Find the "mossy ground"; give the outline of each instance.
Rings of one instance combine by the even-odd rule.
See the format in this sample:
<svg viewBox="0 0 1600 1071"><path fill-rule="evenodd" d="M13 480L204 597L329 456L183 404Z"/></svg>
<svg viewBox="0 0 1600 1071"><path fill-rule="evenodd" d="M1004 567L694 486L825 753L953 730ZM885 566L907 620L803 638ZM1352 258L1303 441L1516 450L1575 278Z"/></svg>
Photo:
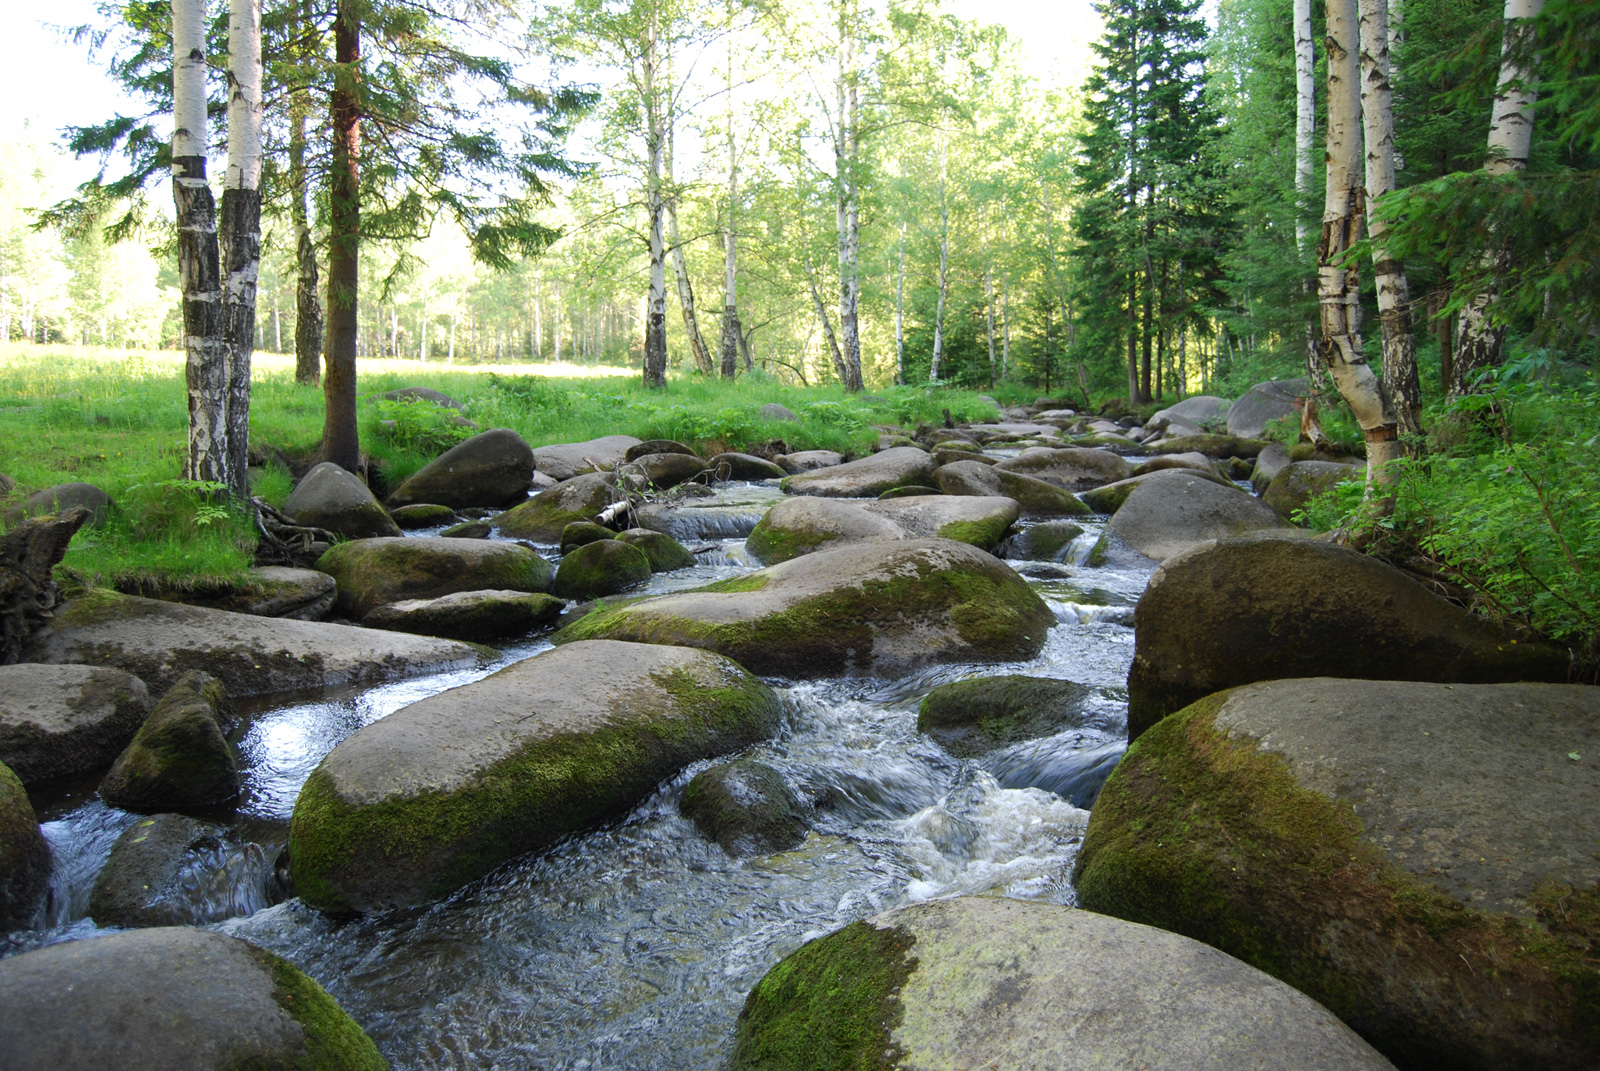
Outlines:
<svg viewBox="0 0 1600 1071"><path fill-rule="evenodd" d="M263 965L272 977L274 1000L304 1029L305 1053L292 1064L292 1071L388 1071L389 1065L370 1038L316 982L289 962L269 952L250 946L251 955ZM257 1071L253 1067L244 1066L235 1071Z"/></svg>
<svg viewBox="0 0 1600 1071"><path fill-rule="evenodd" d="M1363 839L1360 822L1351 807L1300 787L1283 759L1216 730L1214 720L1229 692L1203 699L1157 723L1135 741L1097 800L1077 866L1079 901L1088 909L1182 933L1243 959L1320 1001L1402 1068L1540 1069L1593 1067L1600 1050L1600 919L1595 890L1547 890L1537 920L1473 911L1388 861L1381 850Z"/></svg>
<svg viewBox="0 0 1600 1071"><path fill-rule="evenodd" d="M903 929L881 929L860 920L798 949L772 968L751 992L738 1018L731 1068L735 1071L885 1071L902 1065L902 1054L890 1039L903 1018L898 993L918 965L911 953L915 939Z"/></svg>

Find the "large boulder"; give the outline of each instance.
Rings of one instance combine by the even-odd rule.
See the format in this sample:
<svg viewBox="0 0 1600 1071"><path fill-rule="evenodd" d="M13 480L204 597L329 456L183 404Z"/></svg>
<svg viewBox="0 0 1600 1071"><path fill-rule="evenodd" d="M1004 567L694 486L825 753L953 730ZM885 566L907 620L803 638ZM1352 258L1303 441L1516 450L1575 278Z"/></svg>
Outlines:
<svg viewBox="0 0 1600 1071"><path fill-rule="evenodd" d="M1308 394L1310 389L1307 379L1299 378L1290 380L1261 382L1254 386L1230 406L1227 415L1227 431L1232 435L1248 438L1260 438L1269 422L1296 415L1295 400Z"/></svg>
<svg viewBox="0 0 1600 1071"><path fill-rule="evenodd" d="M359 619L379 605L414 599L427 599L457 592L498 589L531 592L549 591L553 572L552 566L532 550L513 543L472 539L412 537L353 541L335 546L318 561L318 568L334 577L338 584L337 607L340 612Z"/></svg>
<svg viewBox="0 0 1600 1071"><path fill-rule="evenodd" d="M401 529L385 511L362 480L334 462L322 462L310 470L296 486L285 503L283 511L299 525L326 529L349 539L401 535Z"/></svg>
<svg viewBox="0 0 1600 1071"><path fill-rule="evenodd" d="M238 914L227 901L214 904L218 911L194 918L182 886L187 875L220 855L226 830L220 826L178 814L157 814L137 821L120 835L93 884L88 914L99 927L134 928L217 921Z"/></svg>
<svg viewBox="0 0 1600 1071"><path fill-rule="evenodd" d="M1282 443L1274 442L1263 448L1256 458L1250 477L1252 488L1259 494L1263 493L1275 476L1292 462L1287 449Z"/></svg>
<svg viewBox="0 0 1600 1071"><path fill-rule="evenodd" d="M1039 518L1085 515L1094 512L1073 494L1054 484L1000 468L993 463L962 460L940 466L935 472L936 483L944 494L952 496L1004 496L1017 501L1021 518Z"/></svg>
<svg viewBox="0 0 1600 1071"><path fill-rule="evenodd" d="M266 617L276 617L307 621L322 620L333 609L337 585L333 577L315 570L282 566L266 566L251 569L246 573L243 582L232 592L217 599L196 602L213 608Z"/></svg>
<svg viewBox="0 0 1600 1071"><path fill-rule="evenodd" d="M1248 460L1254 458L1271 443L1263 440L1232 435L1203 433L1166 437L1152 447L1160 454L1175 454L1198 453L1213 459L1239 458Z"/></svg>
<svg viewBox="0 0 1600 1071"><path fill-rule="evenodd" d="M507 590L478 590L453 593L431 599L406 600L376 607L362 619L366 627L474 642L491 643L521 636L555 621L560 615L565 604L562 599L546 594Z"/></svg>
<svg viewBox="0 0 1600 1071"><path fill-rule="evenodd" d="M1393 1071L1389 1063L1317 1002L1235 958L1180 935L1052 904L970 896L911 905L855 923L803 946L775 966L752 990L738 1019L731 1068L824 1071L881 1067L1071 1071L1130 1067L1196 1071Z"/></svg>
<svg viewBox="0 0 1600 1071"><path fill-rule="evenodd" d="M868 511L863 504L852 501L804 496L780 501L762 517L746 539L746 548L752 557L766 565L786 561L821 549L849 543L898 541L906 537L903 529L893 521Z"/></svg>
<svg viewBox="0 0 1600 1071"><path fill-rule="evenodd" d="M1233 484L1212 469L1207 470L1181 465L1148 470L1132 477L1083 492L1078 496L1092 511L1104 514L1115 514L1135 489L1158 472L1176 469L1226 488L1234 488Z"/></svg>
<svg viewBox="0 0 1600 1071"><path fill-rule="evenodd" d="M1171 406L1156 412L1146 423L1146 427L1158 430L1168 422L1175 421L1198 427L1219 419L1231 406L1228 400L1215 396L1200 395L1187 398Z"/></svg>
<svg viewBox="0 0 1600 1071"><path fill-rule="evenodd" d="M120 669L83 665L46 665L26 663L0 667L0 760L28 785L103 768L112 762L133 737L151 709L151 700L144 682Z"/></svg>
<svg viewBox="0 0 1600 1071"><path fill-rule="evenodd" d="M725 657L680 647L599 642L573 644L523 660L485 679L424 699L361 729L334 748L311 775L296 802L290 829L290 848L296 892L308 903L331 912L376 912L440 897L520 854L550 846L565 836L620 816L687 764L746 747L776 731L781 709L773 691Z"/></svg>
<svg viewBox="0 0 1600 1071"><path fill-rule="evenodd" d="M1200 544L1156 569L1135 611L1135 653L1129 676L1129 737L1135 737L1164 716L1218 690L1256 681L1332 674L1371 679L1473 683L1565 680L1570 660L1564 652L1536 643L1520 642L1508 632L1438 596L1390 565L1347 548L1315 540L1238 539Z"/></svg>
<svg viewBox="0 0 1600 1071"><path fill-rule="evenodd" d="M726 452L710 457L707 466L718 480L758 481L769 479L781 479L787 474L783 468L773 462L748 454L736 452Z"/></svg>
<svg viewBox="0 0 1600 1071"><path fill-rule="evenodd" d="M644 477L655 489L665 490L696 478L707 472L708 463L697 455L674 452L658 452L639 456L622 464L617 471L622 474L637 474Z"/></svg>
<svg viewBox="0 0 1600 1071"><path fill-rule="evenodd" d="M493 523L504 536L552 544L558 542L566 525L575 521L593 521L606 507L624 501L626 497L609 474L594 473L566 480L493 519Z"/></svg>
<svg viewBox="0 0 1600 1071"><path fill-rule="evenodd" d="M1133 467L1128 461L1109 450L1077 447L1030 447L1016 457L1001 461L994 467L998 470L1035 478L1073 493L1130 477Z"/></svg>
<svg viewBox="0 0 1600 1071"><path fill-rule="evenodd" d="M27 517L64 513L76 507L89 510L90 517L86 523L89 527L97 527L105 521L114 504L105 491L89 483L74 482L54 486L32 494L6 512L3 518L6 525L10 526Z"/></svg>
<svg viewBox="0 0 1600 1071"><path fill-rule="evenodd" d="M1068 681L1019 675L1004 675L953 682L935 687L920 703L917 726L957 757L971 757L1024 740L1052 735L1063 730L1085 724L1093 689Z"/></svg>
<svg viewBox="0 0 1600 1071"><path fill-rule="evenodd" d="M1183 468L1213 475L1217 475L1217 465L1213 460L1198 452L1160 455L1143 460L1132 470L1135 478L1152 472L1175 468Z"/></svg>
<svg viewBox="0 0 1600 1071"><path fill-rule="evenodd" d="M1190 471L1181 469L1158 472L1142 477L1105 527L1106 539L1116 539L1140 553L1157 560L1166 560L1198 542L1284 527L1285 522L1275 511L1244 491Z"/></svg>
<svg viewBox="0 0 1600 1071"><path fill-rule="evenodd" d="M1286 518L1292 518L1295 511L1303 509L1310 500L1330 491L1339 484L1351 480L1362 480L1364 475L1364 467L1332 462L1308 460L1293 462L1283 467L1272 479L1262 495L1262 501Z"/></svg>
<svg viewBox="0 0 1600 1071"><path fill-rule="evenodd" d="M611 435L579 443L561 444L540 447L534 450L535 468L558 481L566 481L580 475L610 470L623 461L629 448L639 445L642 441L629 435Z"/></svg>
<svg viewBox="0 0 1600 1071"><path fill-rule="evenodd" d="M649 561L652 572L659 573L690 567L697 563L694 553L670 535L643 528L633 528L618 533L615 539L641 550Z"/></svg>
<svg viewBox="0 0 1600 1071"><path fill-rule="evenodd" d="M653 439L641 442L629 447L623 454L623 460L629 462L650 454L667 453L675 453L694 456L695 450L680 441L665 439Z"/></svg>
<svg viewBox="0 0 1600 1071"><path fill-rule="evenodd" d="M706 837L716 841L730 856L770 855L797 847L805 838L807 823L803 806L776 769L748 758L714 765L695 775L684 789L680 809Z"/></svg>
<svg viewBox="0 0 1600 1071"><path fill-rule="evenodd" d="M934 465L931 455L918 447L901 446L882 451L857 460L817 471L807 472L787 477L780 486L788 493L838 498L873 498L885 491L904 485L930 485L933 479Z"/></svg>
<svg viewBox="0 0 1600 1071"><path fill-rule="evenodd" d="M653 572L649 557L638 547L613 539L584 544L563 557L556 571L552 589L561 599L588 600L620 593L648 580Z"/></svg>
<svg viewBox="0 0 1600 1071"><path fill-rule="evenodd" d="M811 554L703 588L622 604L599 607L557 634L556 641L603 638L707 648L728 655L756 673L798 677L833 676L850 672L890 676L939 662L997 662L1029 658L1040 650L1055 616L1019 575L993 556L960 542L933 539L850 545Z"/></svg>
<svg viewBox="0 0 1600 1071"><path fill-rule="evenodd" d="M402 483L386 500L391 508L424 503L459 508L512 506L526 497L534 468L534 451L515 431L499 428L482 432L452 447Z"/></svg>
<svg viewBox="0 0 1600 1071"><path fill-rule="evenodd" d="M99 785L100 796L110 805L141 813L210 806L234 800L241 791L241 777L236 755L224 732L223 719L232 715L222 683L200 671L186 672L161 699Z"/></svg>
<svg viewBox="0 0 1600 1071"><path fill-rule="evenodd" d="M183 926L138 930L54 944L0 962L0 1047L8 1071L235 1071L242 1068L291 1068L311 1071L387 1071L388 1065L370 1039L319 985L286 960L241 941L213 932Z"/></svg>
<svg viewBox="0 0 1600 1071"><path fill-rule="evenodd" d="M838 466L844 463L844 456L834 451L820 450L801 451L779 456L776 461L787 474L798 474Z"/></svg>
<svg viewBox="0 0 1600 1071"><path fill-rule="evenodd" d="M51 856L25 788L15 773L0 762L0 934L30 922L49 879Z"/></svg>
<svg viewBox="0 0 1600 1071"><path fill-rule="evenodd" d="M1600 1048L1593 1017L1600 978L1600 765L1600 688L1570 685L1460 685L1311 678L1265 682L1210 696L1157 724L1131 748L1098 797L1079 859L1077 886L1084 907L1182 933L1244 958L1322 1002L1402 1067L1571 1071L1596 1067Z"/></svg>
<svg viewBox="0 0 1600 1071"><path fill-rule="evenodd" d="M157 692L167 689L187 670L200 669L220 679L235 700L245 697L389 680L473 665L479 653L465 644L326 623L267 618L146 599L97 590L68 602L30 641L24 652L28 660L43 663L107 665L132 673Z"/></svg>
<svg viewBox="0 0 1600 1071"><path fill-rule="evenodd" d="M887 519L899 526L908 538L938 538L952 539L992 551L1019 517L1021 509L1016 501L1006 496L960 497L930 494L898 497L865 504L862 508L868 512Z"/></svg>

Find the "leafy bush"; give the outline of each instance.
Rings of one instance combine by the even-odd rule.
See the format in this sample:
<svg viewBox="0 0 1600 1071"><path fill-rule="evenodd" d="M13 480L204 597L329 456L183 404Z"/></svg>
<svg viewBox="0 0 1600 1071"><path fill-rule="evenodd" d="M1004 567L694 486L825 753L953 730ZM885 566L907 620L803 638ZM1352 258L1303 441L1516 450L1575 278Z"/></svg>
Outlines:
<svg viewBox="0 0 1600 1071"><path fill-rule="evenodd" d="M407 450L433 454L442 453L475 434L475 429L460 423L459 415L452 409L423 400L395 400L377 399L372 403L367 436Z"/></svg>

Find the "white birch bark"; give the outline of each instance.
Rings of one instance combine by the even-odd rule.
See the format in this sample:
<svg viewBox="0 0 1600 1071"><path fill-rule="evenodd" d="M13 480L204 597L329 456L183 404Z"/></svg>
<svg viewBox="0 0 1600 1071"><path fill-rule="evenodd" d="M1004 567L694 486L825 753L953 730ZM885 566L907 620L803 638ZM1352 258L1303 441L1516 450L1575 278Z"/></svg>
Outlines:
<svg viewBox="0 0 1600 1071"><path fill-rule="evenodd" d="M857 0L838 0L839 74L836 86L837 108L835 139L837 202L836 215L840 285L839 309L845 388L853 392L862 388L859 328L859 204L858 175L860 89L856 54L859 11Z"/></svg>
<svg viewBox="0 0 1600 1071"><path fill-rule="evenodd" d="M646 319L643 378L646 387L660 388L665 386L666 352L665 325L665 244L663 232L664 199L662 186L666 135L665 115L657 92L658 56L658 20L652 8L645 53L641 61L641 79L647 123L647 148L649 157L647 180L647 209L649 221L649 287Z"/></svg>
<svg viewBox="0 0 1600 1071"><path fill-rule="evenodd" d="M904 326L903 315L904 303L906 222L901 220L899 231L898 258L896 286L895 326L896 346L896 384L905 383L904 368Z"/></svg>
<svg viewBox="0 0 1600 1071"><path fill-rule="evenodd" d="M248 502L248 421L251 387L251 365L256 332L256 309L260 262L261 177L263 158L261 134L262 111L261 13L258 0L230 0L228 82L228 162L225 174L219 246L222 273L224 329L229 343L227 379L227 441L229 490L238 502Z"/></svg>
<svg viewBox="0 0 1600 1071"><path fill-rule="evenodd" d="M947 151L942 131L939 136L938 153L939 162L938 185L940 212L940 251L938 285L932 354L929 381L938 381L943 349L943 323L948 291L948 262L949 216L947 182Z"/></svg>
<svg viewBox="0 0 1600 1071"><path fill-rule="evenodd" d="M805 258L805 267L808 287L819 322L823 331L835 372L841 383L845 382L846 368L837 336L827 314L826 306L822 299L811 257L808 253Z"/></svg>

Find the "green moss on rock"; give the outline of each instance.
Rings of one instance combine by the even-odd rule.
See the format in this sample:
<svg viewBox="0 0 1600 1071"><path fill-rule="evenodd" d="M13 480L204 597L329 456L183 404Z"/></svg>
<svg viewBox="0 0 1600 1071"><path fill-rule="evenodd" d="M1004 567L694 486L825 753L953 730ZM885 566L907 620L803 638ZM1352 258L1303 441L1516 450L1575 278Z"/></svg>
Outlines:
<svg viewBox="0 0 1600 1071"><path fill-rule="evenodd" d="M759 561L771 563L786 561L806 554L825 544L838 538L837 533L794 528L776 528L768 523L770 514L761 518L746 539L747 550Z"/></svg>
<svg viewBox="0 0 1600 1071"><path fill-rule="evenodd" d="M981 520L963 521L954 521L941 526L937 531L938 536L986 549L994 548L1004 536L1010 525L1003 517L996 517Z"/></svg>
<svg viewBox="0 0 1600 1071"><path fill-rule="evenodd" d="M803 946L775 965L750 993L737 1021L731 1068L735 1071L884 1071L901 1066L903 1054L891 1038L903 1015L898 993L918 965L911 953L915 938L902 928L881 929L860 920Z"/></svg>
<svg viewBox="0 0 1600 1071"><path fill-rule="evenodd" d="M920 702L917 729L932 736L957 757L972 757L1014 742L1042 737L1083 722L1085 702L1093 692L1087 687L1073 682L1015 675L971 679L938 686Z"/></svg>
<svg viewBox="0 0 1600 1071"><path fill-rule="evenodd" d="M41 832L37 818L22 782L10 768L0 762L0 932L27 922L47 882L50 869L50 852Z"/></svg>
<svg viewBox="0 0 1600 1071"><path fill-rule="evenodd" d="M553 588L555 595L564 598L582 600L615 594L648 580L652 572L650 562L643 550L610 538L581 545L563 557L556 572Z"/></svg>
<svg viewBox="0 0 1600 1071"><path fill-rule="evenodd" d="M294 1071L388 1071L389 1065L363 1030L318 983L283 958L252 945L249 952L270 974L273 984L273 998L282 1009L302 1027L306 1050L292 1065Z"/></svg>

